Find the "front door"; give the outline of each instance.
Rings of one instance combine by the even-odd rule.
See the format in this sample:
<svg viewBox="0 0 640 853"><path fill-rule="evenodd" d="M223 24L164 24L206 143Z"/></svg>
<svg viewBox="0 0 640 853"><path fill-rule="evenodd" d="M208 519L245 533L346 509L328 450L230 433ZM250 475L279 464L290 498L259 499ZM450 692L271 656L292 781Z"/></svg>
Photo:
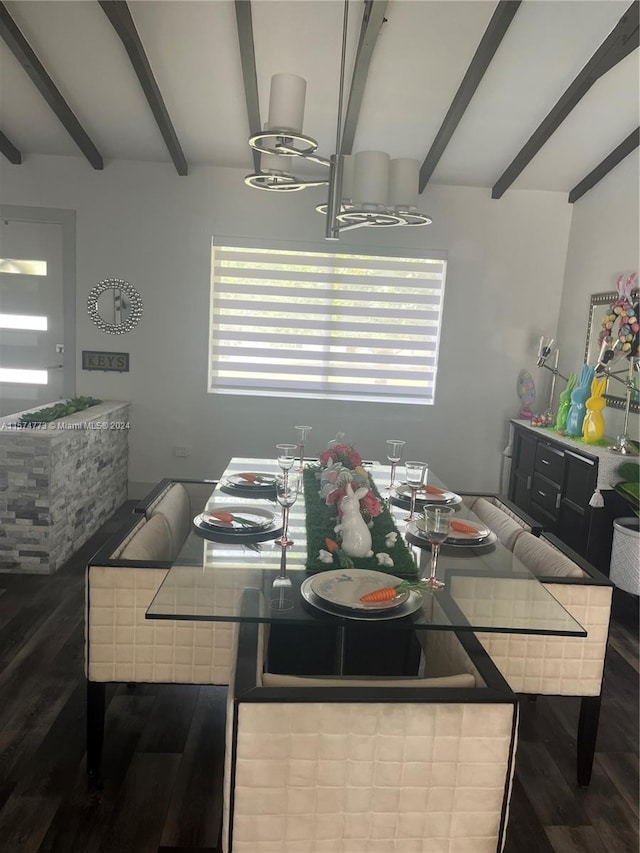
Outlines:
<svg viewBox="0 0 640 853"><path fill-rule="evenodd" d="M51 222L0 220L0 417L60 400L64 395L64 381L63 242L62 225Z"/></svg>

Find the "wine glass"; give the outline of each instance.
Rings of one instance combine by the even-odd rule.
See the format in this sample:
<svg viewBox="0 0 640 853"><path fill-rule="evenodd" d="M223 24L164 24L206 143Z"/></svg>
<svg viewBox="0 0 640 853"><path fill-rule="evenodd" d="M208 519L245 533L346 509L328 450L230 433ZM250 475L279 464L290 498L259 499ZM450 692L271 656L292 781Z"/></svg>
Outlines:
<svg viewBox="0 0 640 853"><path fill-rule="evenodd" d="M284 476L278 479L276 486L276 494L277 500L283 508L283 532L281 537L275 540L276 543L284 547L294 544L293 540L288 535L289 511L297 499L299 490L300 478L298 474L289 474L285 471Z"/></svg>
<svg viewBox="0 0 640 853"><path fill-rule="evenodd" d="M299 425L294 427L299 433L298 448L300 459L300 465L298 470L302 472L304 468L304 446L309 434L313 428L310 426Z"/></svg>
<svg viewBox="0 0 640 853"><path fill-rule="evenodd" d="M387 448L387 458L391 464L390 483L386 488L387 492L393 489L397 464L401 459L406 442L402 440L391 439L386 440Z"/></svg>
<svg viewBox="0 0 640 853"><path fill-rule="evenodd" d="M450 519L456 511L454 507L443 507L430 505L425 507L423 511L424 521L424 535L431 545L431 554L430 573L428 578L421 578L421 581L425 582L430 589L435 590L443 588L446 584L436 578L437 563L440 547L449 534Z"/></svg>
<svg viewBox="0 0 640 853"><path fill-rule="evenodd" d="M416 518L415 511L415 507L417 491L423 486L426 481L428 467L427 463L419 461L407 461L405 466L406 470L406 480L411 492L410 511L409 516L405 517L405 521L414 521Z"/></svg>
<svg viewBox="0 0 640 853"><path fill-rule="evenodd" d="M295 462L295 453L297 449L297 445L291 444L276 444L277 454L277 458L278 464L283 473L286 478L288 472L293 466Z"/></svg>

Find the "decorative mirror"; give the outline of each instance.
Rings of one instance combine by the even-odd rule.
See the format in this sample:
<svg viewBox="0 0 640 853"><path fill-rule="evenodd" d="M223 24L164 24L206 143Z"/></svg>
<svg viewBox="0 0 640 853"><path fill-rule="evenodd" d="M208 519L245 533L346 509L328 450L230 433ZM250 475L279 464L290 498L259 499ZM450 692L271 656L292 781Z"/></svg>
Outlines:
<svg viewBox="0 0 640 853"><path fill-rule="evenodd" d="M597 364L600 350L599 336L603 319L607 308L615 303L620 296L615 290L591 295L585 349L585 363L593 366ZM626 398L618 394L608 393L604 395L608 406L622 410L626 408ZM616 356L616 362L611 362L609 366L615 371L622 371L624 376L627 360L620 354ZM638 313L639 289L635 288L630 292L630 300L635 308L637 318ZM631 396L630 412L639 413L639 404L638 391ZM624 393L624 388L616 382L608 381L608 391L620 390Z"/></svg>
<svg viewBox="0 0 640 853"><path fill-rule="evenodd" d="M121 279L110 278L101 281L92 289L88 297L87 308L90 319L100 330L110 334L124 334L132 330L138 323L142 315L143 305L141 298L135 287Z"/></svg>

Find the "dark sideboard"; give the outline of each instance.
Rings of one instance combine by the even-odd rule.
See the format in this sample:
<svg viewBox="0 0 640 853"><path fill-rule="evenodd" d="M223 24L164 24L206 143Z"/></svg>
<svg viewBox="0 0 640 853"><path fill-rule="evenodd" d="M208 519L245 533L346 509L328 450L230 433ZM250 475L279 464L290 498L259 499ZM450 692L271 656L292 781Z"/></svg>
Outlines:
<svg viewBox="0 0 640 853"><path fill-rule="evenodd" d="M600 570L608 575L613 533L613 519L631 514L630 509L619 495L610 488L604 488L599 473L603 448L588 448L556 435L552 431L531 427L527 422L513 421L512 459L508 495L509 499ZM589 504L598 484L604 501L604 506L595 508Z"/></svg>

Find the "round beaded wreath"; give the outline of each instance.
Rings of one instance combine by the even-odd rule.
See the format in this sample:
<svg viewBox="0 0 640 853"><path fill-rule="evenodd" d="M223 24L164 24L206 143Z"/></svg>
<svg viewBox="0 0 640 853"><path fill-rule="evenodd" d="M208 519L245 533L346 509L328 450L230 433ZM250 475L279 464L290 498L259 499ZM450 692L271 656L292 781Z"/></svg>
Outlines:
<svg viewBox="0 0 640 853"><path fill-rule="evenodd" d="M638 303L631 300L631 288L636 276L630 276L624 284L620 278L618 282L618 297L610 306L603 317L598 340L599 347L606 340L617 338L616 348L627 354L633 351L637 355L638 345L638 333L640 329L640 323L638 315Z"/></svg>

